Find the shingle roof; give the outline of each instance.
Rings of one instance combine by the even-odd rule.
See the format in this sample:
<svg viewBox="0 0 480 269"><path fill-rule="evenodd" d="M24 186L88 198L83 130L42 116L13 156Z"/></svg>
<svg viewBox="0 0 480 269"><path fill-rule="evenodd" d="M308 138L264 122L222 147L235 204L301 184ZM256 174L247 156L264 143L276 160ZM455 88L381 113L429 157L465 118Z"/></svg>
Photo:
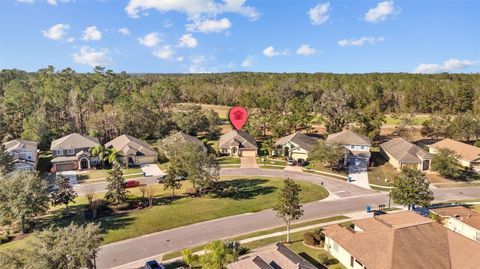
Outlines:
<svg viewBox="0 0 480 269"><path fill-rule="evenodd" d="M432 148L439 149L448 149L454 152L460 156L463 160L470 161L474 161L480 159L480 148L464 143L460 142L450 139L444 139L440 141L429 146Z"/></svg>
<svg viewBox="0 0 480 269"><path fill-rule="evenodd" d="M131 136L127 135L122 135L105 144L105 148L115 148L121 155L125 156L133 154L139 155L143 155L147 156L156 155L157 153L152 147L145 142L141 140Z"/></svg>
<svg viewBox="0 0 480 269"><path fill-rule="evenodd" d="M204 145L202 141L195 137L189 135L182 132L178 132L174 134L173 134L166 138L161 141L165 144L177 143L181 143L188 142L197 144L203 147L204 147Z"/></svg>
<svg viewBox="0 0 480 269"><path fill-rule="evenodd" d="M5 147L6 151L10 151L19 148L24 148L29 149L35 151L37 150L38 143L33 141L29 141L25 140L16 139L3 143L3 144Z"/></svg>
<svg viewBox="0 0 480 269"><path fill-rule="evenodd" d="M92 137L86 135L75 133L71 134L63 137L56 140L52 141L50 149L53 150L59 149L80 148L88 148L93 147L100 144L98 138Z"/></svg>
<svg viewBox="0 0 480 269"><path fill-rule="evenodd" d="M402 163L421 163L421 158L426 159L431 159L431 155L427 152L421 148L414 144L407 141L400 137L398 137L381 144L380 147L382 149L390 155L397 160Z"/></svg>
<svg viewBox="0 0 480 269"><path fill-rule="evenodd" d="M220 136L218 148L229 148L230 142L235 141L239 143L240 148L251 149L258 149L256 141L254 137L244 131L241 131L233 130L224 135Z"/></svg>
<svg viewBox="0 0 480 269"><path fill-rule="evenodd" d="M447 229L434 221L422 217L421 221L416 213L409 211L393 213L353 222L364 231L356 231L336 225L331 225L324 228L324 234L340 245L365 266L372 269L432 268L441 268L476 269L480 263L480 244Z"/></svg>
<svg viewBox="0 0 480 269"><path fill-rule="evenodd" d="M457 206L453 207L447 207L443 208L431 209L433 212L443 217L451 217L455 218L464 223L476 229L480 229L480 214L474 211L462 206Z"/></svg>
<svg viewBox="0 0 480 269"><path fill-rule="evenodd" d="M272 268L293 269L318 269L316 267L302 257L280 243L275 244L277 245L272 245L255 250L252 254L241 257L239 261L229 264L226 268L233 269L268 269Z"/></svg>
<svg viewBox="0 0 480 269"><path fill-rule="evenodd" d="M344 130L344 131L337 133L331 134L327 137L326 141L331 143L335 143L343 145L350 145L371 146L371 142L369 138L363 135L354 132L350 130Z"/></svg>
<svg viewBox="0 0 480 269"><path fill-rule="evenodd" d="M290 142L294 143L298 145L302 148L309 152L312 151L313 148L317 141L315 138L306 135L300 132L297 132L281 138L274 144L277 145L282 145Z"/></svg>

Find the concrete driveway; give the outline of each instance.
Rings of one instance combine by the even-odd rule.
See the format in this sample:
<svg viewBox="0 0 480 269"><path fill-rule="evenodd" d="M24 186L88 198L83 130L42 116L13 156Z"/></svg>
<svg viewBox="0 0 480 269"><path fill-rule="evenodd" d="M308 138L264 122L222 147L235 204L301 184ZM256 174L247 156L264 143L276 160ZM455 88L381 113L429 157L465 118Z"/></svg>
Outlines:
<svg viewBox="0 0 480 269"><path fill-rule="evenodd" d="M241 165L240 163L240 168L258 168L257 161L256 162L256 157L240 157Z"/></svg>
<svg viewBox="0 0 480 269"><path fill-rule="evenodd" d="M66 171L56 172L57 176L60 175L61 175L68 179L70 184L73 185L74 185L78 184L77 175L77 171L73 171L74 170L70 171Z"/></svg>
<svg viewBox="0 0 480 269"><path fill-rule="evenodd" d="M155 164L144 164L146 165L141 165L141 168L145 176L160 176L166 174Z"/></svg>

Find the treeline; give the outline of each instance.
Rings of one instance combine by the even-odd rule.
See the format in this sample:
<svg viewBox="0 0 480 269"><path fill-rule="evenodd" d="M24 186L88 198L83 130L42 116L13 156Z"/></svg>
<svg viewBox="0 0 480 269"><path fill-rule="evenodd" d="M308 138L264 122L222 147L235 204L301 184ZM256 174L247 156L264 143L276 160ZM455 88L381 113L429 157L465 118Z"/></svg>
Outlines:
<svg viewBox="0 0 480 269"><path fill-rule="evenodd" d="M0 75L0 137L19 138L41 141L45 146L53 139L72 132L86 133L99 137L103 142L124 133L146 139L162 138L174 130L183 130L191 134L205 132L213 134L218 131L218 115L212 112L201 112L198 107L177 108L176 103L184 102L229 105L242 105L248 108L256 108L264 114L273 115L269 127L257 116L258 126L249 126L258 132L267 131L278 134L294 130L308 129L313 112L321 113L328 130L334 132L349 122L357 122L367 134L374 138L383 121L385 113L442 113L455 114L476 112L480 106L480 74L443 74L431 75L409 74L305 74L301 73L285 74L261 73L191 74L141 74L113 73L97 66L92 73L77 73L69 68L57 71L52 66L32 73L16 70L1 70ZM277 126L271 122L283 123Z"/></svg>

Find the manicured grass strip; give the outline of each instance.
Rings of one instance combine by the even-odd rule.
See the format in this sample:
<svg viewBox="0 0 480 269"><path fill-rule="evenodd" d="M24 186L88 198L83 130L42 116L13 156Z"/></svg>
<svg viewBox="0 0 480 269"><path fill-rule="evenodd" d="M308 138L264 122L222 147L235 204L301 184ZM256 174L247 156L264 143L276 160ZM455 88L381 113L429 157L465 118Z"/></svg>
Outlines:
<svg viewBox="0 0 480 269"><path fill-rule="evenodd" d="M480 186L480 182L474 182L470 183L464 182L461 182L457 183L452 183L438 184L434 184L436 187L441 188L448 188L465 187L475 187Z"/></svg>
<svg viewBox="0 0 480 269"><path fill-rule="evenodd" d="M291 225L291 229L293 229L318 224L330 222L349 218L340 214L340 216L336 216L325 218L317 219ZM238 241L250 238L271 234L273 233L285 231L285 227L277 227L271 229L263 230L242 235L230 238L237 241ZM163 260L169 260L174 258L181 257L181 250L168 253L163 256ZM192 252L196 252L200 251L204 249L205 245L201 245L199 246L195 246L191 248ZM280 237L285 238L285 234ZM241 246L244 246L251 243L248 243ZM276 239L278 237L271 237ZM276 242L275 240L271 242ZM253 243L255 242L250 242Z"/></svg>
<svg viewBox="0 0 480 269"><path fill-rule="evenodd" d="M221 157L223 158L218 158L218 161L220 165L225 164L240 164L240 158L228 157Z"/></svg>
<svg viewBox="0 0 480 269"><path fill-rule="evenodd" d="M276 169L281 170L285 169L285 166L279 166L269 165L265 165L259 164L259 166L258 164L259 168L270 169Z"/></svg>

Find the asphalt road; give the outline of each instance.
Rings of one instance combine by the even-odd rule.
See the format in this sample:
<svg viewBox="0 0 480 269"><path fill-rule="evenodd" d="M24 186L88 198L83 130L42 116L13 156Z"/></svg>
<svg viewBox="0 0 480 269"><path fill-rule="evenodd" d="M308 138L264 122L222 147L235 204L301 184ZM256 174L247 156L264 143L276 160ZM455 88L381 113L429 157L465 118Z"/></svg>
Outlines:
<svg viewBox="0 0 480 269"><path fill-rule="evenodd" d="M101 248L97 261L98 268L110 268L158 255L164 253L206 243L215 239L224 238L278 226L283 224L281 220L277 218L272 210L265 210L260 212L243 214L194 224L130 239L106 245ZM323 182L325 187L332 193L326 200L309 203L303 206L304 214L302 221L343 214L363 210L368 205L375 207L379 204L388 204L388 198L386 194L364 189L346 182L318 175L293 172L285 172L281 170L255 169L222 169L221 175L250 176L266 176L281 177L290 176L291 178L304 180L319 184ZM460 188L438 189L433 190L437 201L472 199L480 197L480 187ZM142 183L147 184L155 182L153 178L142 178ZM106 185L95 185L99 190L103 190Z"/></svg>

